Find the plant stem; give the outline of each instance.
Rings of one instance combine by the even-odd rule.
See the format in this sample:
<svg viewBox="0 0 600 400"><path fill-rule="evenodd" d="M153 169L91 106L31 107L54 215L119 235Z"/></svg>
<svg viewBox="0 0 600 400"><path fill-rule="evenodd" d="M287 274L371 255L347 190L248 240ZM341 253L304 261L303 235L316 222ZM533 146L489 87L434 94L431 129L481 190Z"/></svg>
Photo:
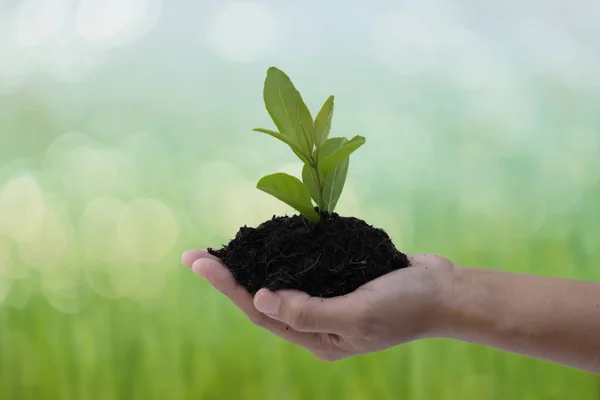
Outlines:
<svg viewBox="0 0 600 400"><path fill-rule="evenodd" d="M324 210L323 189L320 177L320 175L318 167L318 160L313 159L311 165L313 179L315 180L315 186L317 187L318 193L318 204L319 212L323 212Z"/></svg>

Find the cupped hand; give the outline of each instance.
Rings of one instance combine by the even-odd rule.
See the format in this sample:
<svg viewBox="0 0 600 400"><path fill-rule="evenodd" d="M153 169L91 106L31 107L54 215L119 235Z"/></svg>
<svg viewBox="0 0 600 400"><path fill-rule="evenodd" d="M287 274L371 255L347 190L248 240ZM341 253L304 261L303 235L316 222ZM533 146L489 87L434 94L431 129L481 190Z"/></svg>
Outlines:
<svg viewBox="0 0 600 400"><path fill-rule="evenodd" d="M348 295L331 298L319 298L294 290L282 290L273 292L262 288L254 297L243 287L237 284L231 273L220 261L205 250L193 250L185 253L182 258L183 264L189 267L227 297L255 324L290 342L305 348L323 361L334 361L351 356L375 352L404 343L424 338L444 335L444 304L452 291L454 265L447 259L430 254L420 255L409 255L410 266L387 274L362 286Z"/></svg>

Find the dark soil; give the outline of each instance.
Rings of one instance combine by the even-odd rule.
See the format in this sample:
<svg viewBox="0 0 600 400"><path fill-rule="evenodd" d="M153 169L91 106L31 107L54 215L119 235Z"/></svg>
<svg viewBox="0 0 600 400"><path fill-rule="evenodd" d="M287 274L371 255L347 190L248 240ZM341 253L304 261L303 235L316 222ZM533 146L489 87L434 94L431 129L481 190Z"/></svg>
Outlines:
<svg viewBox="0 0 600 400"><path fill-rule="evenodd" d="M405 254L397 250L388 235L382 230L371 226L359 219L351 217L343 217L335 214L322 214L321 222L313 223L298 215L272 218L256 228L245 227L241 228L234 239L220 250L209 249L210 253L216 256L230 269L238 283L245 287L253 294L263 287L273 290L286 289L295 289L303 291L313 296L332 297L350 293L366 283L388 273L408 266L409 262Z"/></svg>

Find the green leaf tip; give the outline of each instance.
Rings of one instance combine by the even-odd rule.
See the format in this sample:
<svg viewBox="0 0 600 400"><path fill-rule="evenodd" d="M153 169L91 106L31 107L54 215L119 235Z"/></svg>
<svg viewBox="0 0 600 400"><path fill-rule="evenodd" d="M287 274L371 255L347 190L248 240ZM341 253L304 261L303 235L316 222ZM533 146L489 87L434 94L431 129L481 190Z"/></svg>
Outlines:
<svg viewBox="0 0 600 400"><path fill-rule="evenodd" d="M319 165L319 169L322 174L326 176L330 173L339 165L345 160L348 159L351 154L363 145L365 144L366 140L363 136L356 136L348 141L344 142L341 146L331 153L325 156L320 160Z"/></svg>
<svg viewBox="0 0 600 400"><path fill-rule="evenodd" d="M313 120L310 112L299 92L287 74L272 66L268 71L264 84L263 95L265 106L270 116L280 133L289 137L302 152L306 156L312 153L314 147L313 134Z"/></svg>
<svg viewBox="0 0 600 400"><path fill-rule="evenodd" d="M314 122L314 141L317 147L321 147L328 138L331 128L332 120L334 109L334 97L332 94L326 101L323 105Z"/></svg>

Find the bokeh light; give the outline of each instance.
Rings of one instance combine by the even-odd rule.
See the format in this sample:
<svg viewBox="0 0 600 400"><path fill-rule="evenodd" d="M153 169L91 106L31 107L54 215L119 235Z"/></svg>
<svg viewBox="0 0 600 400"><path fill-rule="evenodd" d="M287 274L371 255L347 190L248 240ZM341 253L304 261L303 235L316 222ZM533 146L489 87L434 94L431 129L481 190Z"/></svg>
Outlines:
<svg viewBox="0 0 600 400"><path fill-rule="evenodd" d="M109 48L132 44L149 32L156 24L162 8L162 0L81 0L76 13L76 26L78 34L86 41L105 48Z"/></svg>
<svg viewBox="0 0 600 400"><path fill-rule="evenodd" d="M26 242L34 239L43 227L46 205L42 191L38 183L33 176L29 175L15 177L4 185L0 194L0 232L18 242Z"/></svg>
<svg viewBox="0 0 600 400"><path fill-rule="evenodd" d="M71 232L73 228L69 217L66 205L62 199L55 195L49 194L45 195L46 205L39 228L34 236L28 237L19 244L19 252L21 261L31 268L41 271L55 271L62 268L68 264L69 259L73 254L69 250L73 248L70 240L72 235Z"/></svg>
<svg viewBox="0 0 600 400"><path fill-rule="evenodd" d="M267 53L275 51L277 46L286 34L285 27L281 20L281 16L268 6L258 2L240 1L238 2L230 2L217 11L208 24L206 34L208 43L217 54L230 61L246 63L262 59Z"/></svg>
<svg viewBox="0 0 600 400"><path fill-rule="evenodd" d="M172 249L178 239L179 231L178 223L172 211L161 201L149 198L140 198L132 201L126 205L121 212L117 224L117 235L120 247L124 254L133 262L160 262Z"/></svg>
<svg viewBox="0 0 600 400"><path fill-rule="evenodd" d="M64 37L69 34L68 30L70 9L70 2L67 0L58 0L51 3L43 0L25 0L17 7L13 22L14 26L15 44L21 47L44 47L59 44Z"/></svg>
<svg viewBox="0 0 600 400"><path fill-rule="evenodd" d="M99 1L91 0L58 0L50 2L42 0L23 0L10 7L0 10L0 61L6 60L0 73L0 89L6 92L15 90L41 75L63 82L72 83L79 82L90 76L108 60L107 50L133 44L149 33L154 27L162 11L162 1L158 0Z"/></svg>

